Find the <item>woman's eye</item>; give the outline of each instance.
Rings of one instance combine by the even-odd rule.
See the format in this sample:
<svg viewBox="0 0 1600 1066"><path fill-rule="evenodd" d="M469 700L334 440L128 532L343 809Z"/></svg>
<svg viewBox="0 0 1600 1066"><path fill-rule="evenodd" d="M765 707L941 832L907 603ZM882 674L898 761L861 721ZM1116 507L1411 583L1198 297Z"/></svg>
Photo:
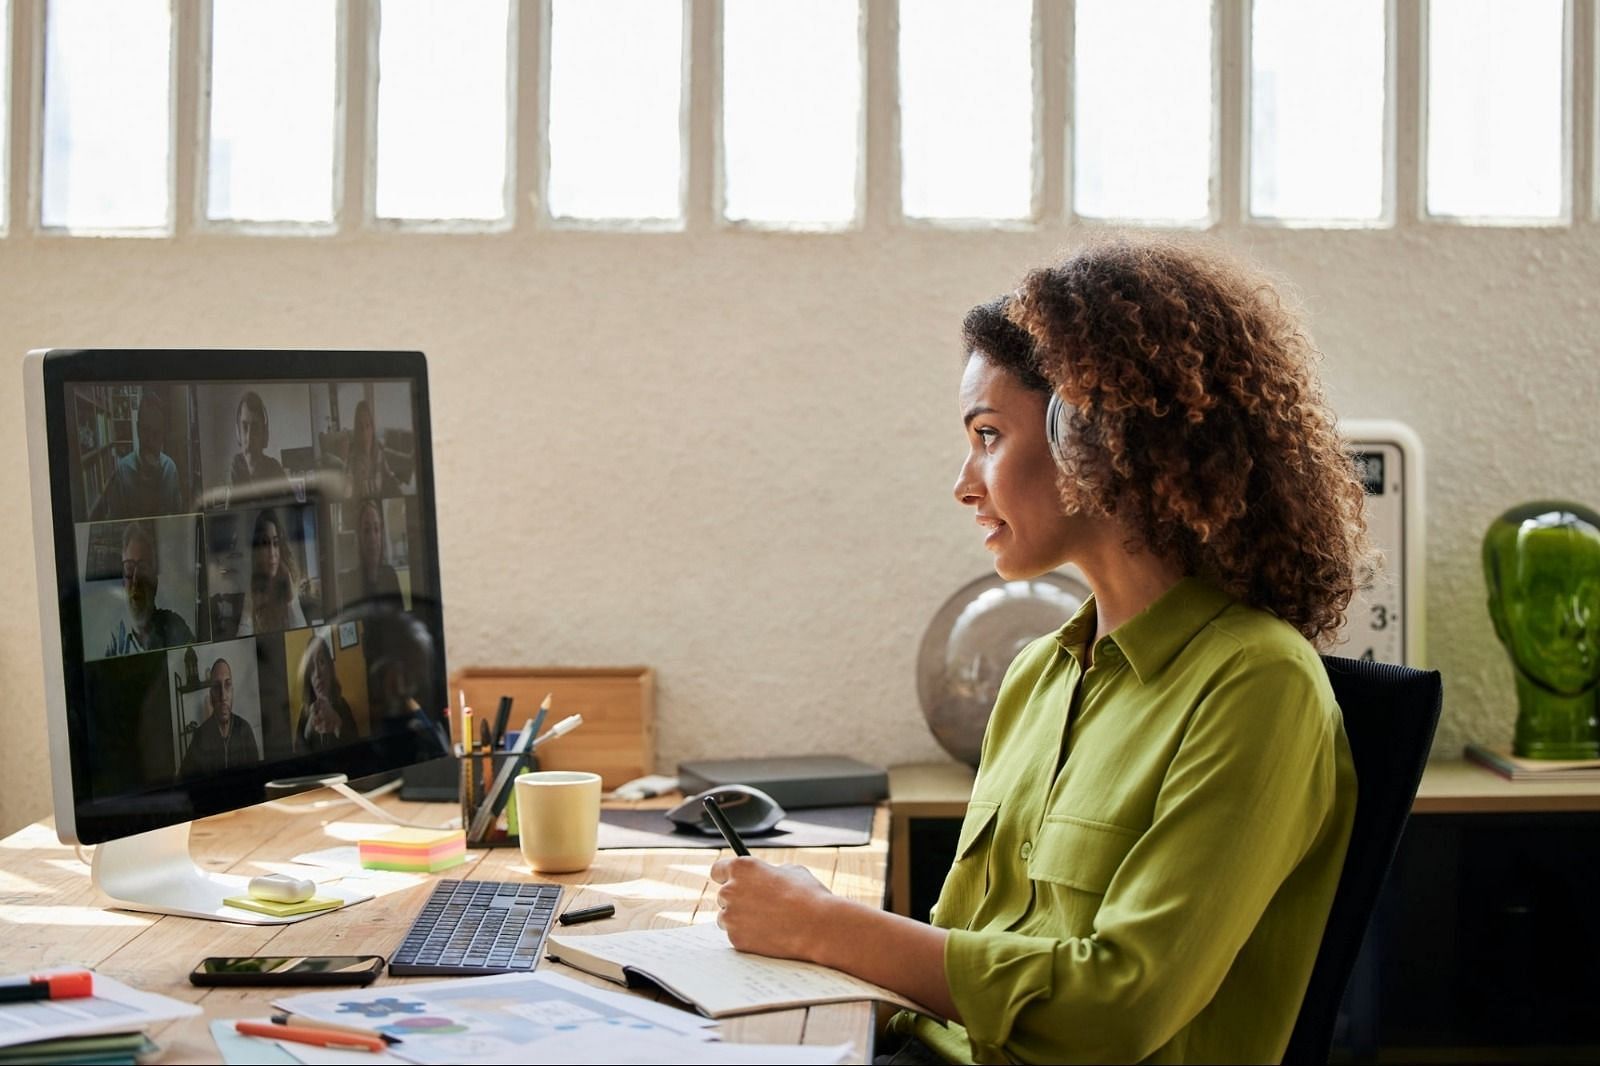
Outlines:
<svg viewBox="0 0 1600 1066"><path fill-rule="evenodd" d="M992 446L999 433L992 428L984 427L974 430L975 434L982 442L986 449Z"/></svg>

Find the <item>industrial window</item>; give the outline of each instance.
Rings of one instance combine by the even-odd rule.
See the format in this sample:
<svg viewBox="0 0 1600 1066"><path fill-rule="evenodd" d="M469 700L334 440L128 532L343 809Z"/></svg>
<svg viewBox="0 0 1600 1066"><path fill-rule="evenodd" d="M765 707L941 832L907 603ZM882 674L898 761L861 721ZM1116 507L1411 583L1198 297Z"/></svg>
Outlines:
<svg viewBox="0 0 1600 1066"><path fill-rule="evenodd" d="M1512 5L1495 0L1431 0L1428 9L1426 204L1428 214L1482 220L1555 220L1563 214L1564 35L1562 0L1520 0Z"/></svg>
<svg viewBox="0 0 1600 1066"><path fill-rule="evenodd" d="M167 0L50 0L46 3L41 168L41 223L45 228L88 233L165 233L170 229L172 19Z"/></svg>
<svg viewBox="0 0 1600 1066"><path fill-rule="evenodd" d="M274 0L270 5L253 0L212 0L206 197L205 218L215 221L331 223L335 216L335 159L338 136L338 5L321 0Z"/></svg>
<svg viewBox="0 0 1600 1066"><path fill-rule="evenodd" d="M1309 4L1299 0L1256 0L1252 3L1250 89L1250 211L1255 217L1314 222L1373 222L1384 213L1386 44L1384 0L1341 0L1337 3Z"/></svg>
<svg viewBox="0 0 1600 1066"><path fill-rule="evenodd" d="M776 4L766 0L724 0L721 111L724 187L723 216L732 221L819 227L841 227L856 219L862 109L862 77L860 19L857 0L808 0L803 4Z"/></svg>
<svg viewBox="0 0 1600 1066"><path fill-rule="evenodd" d="M508 125L510 86L510 14L507 0L384 0L380 7L376 113L375 213L379 219L500 221L508 217Z"/></svg>
<svg viewBox="0 0 1600 1066"><path fill-rule="evenodd" d="M981 19L969 18L971 7L963 0L919 0L901 5L899 12L899 49L902 210L908 218L1022 220L1033 215L1035 100L1031 0L988 0Z"/></svg>
<svg viewBox="0 0 1600 1066"><path fill-rule="evenodd" d="M553 218L581 220L679 220L682 216L682 106L684 6L665 0L551 0L549 34L548 129L548 211Z"/></svg>
<svg viewBox="0 0 1600 1066"><path fill-rule="evenodd" d="M1077 0L1074 59L1074 203L1076 212L1085 217L1196 225L1209 221L1213 144L1213 42L1211 5L1190 0Z"/></svg>

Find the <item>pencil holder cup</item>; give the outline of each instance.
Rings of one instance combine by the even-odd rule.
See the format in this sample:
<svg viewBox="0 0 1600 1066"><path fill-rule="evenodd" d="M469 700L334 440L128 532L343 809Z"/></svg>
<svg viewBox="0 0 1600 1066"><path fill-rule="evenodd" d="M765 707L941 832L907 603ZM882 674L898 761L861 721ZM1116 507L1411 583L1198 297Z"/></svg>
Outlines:
<svg viewBox="0 0 1600 1066"><path fill-rule="evenodd" d="M539 769L538 756L532 753L481 750L458 757L461 769L460 783L461 824L467 835L467 845L476 847L518 846L517 814L513 787L516 777ZM507 825L501 829L502 819Z"/></svg>

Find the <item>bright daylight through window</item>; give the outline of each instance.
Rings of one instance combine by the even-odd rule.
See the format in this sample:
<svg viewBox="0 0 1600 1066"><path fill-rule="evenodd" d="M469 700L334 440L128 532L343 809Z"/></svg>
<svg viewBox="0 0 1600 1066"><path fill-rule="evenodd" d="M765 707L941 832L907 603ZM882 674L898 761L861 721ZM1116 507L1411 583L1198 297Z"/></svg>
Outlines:
<svg viewBox="0 0 1600 1066"><path fill-rule="evenodd" d="M83 232L166 230L170 225L170 100L171 18L167 0L52 0L46 5L41 220L44 227Z"/></svg>
<svg viewBox="0 0 1600 1066"><path fill-rule="evenodd" d="M337 136L338 7L323 0L275 0L269 5L253 0L213 0L206 216L210 219L328 223L334 219L334 159Z"/></svg>
<svg viewBox="0 0 1600 1066"><path fill-rule="evenodd" d="M1487 219L1556 219L1563 211L1563 0L1430 0L1429 11L1427 110L1427 210L1432 215Z"/></svg>
<svg viewBox="0 0 1600 1066"><path fill-rule="evenodd" d="M1025 219L1031 216L1034 178L1034 96L1031 0L989 0L980 19L971 18L967 0L916 0L899 6L899 58L903 212L907 217L957 219Z"/></svg>
<svg viewBox="0 0 1600 1066"><path fill-rule="evenodd" d="M548 210L554 218L590 220L675 220L682 217L682 143L683 4L658 0L551 0L548 150Z"/></svg>
<svg viewBox="0 0 1600 1066"><path fill-rule="evenodd" d="M474 0L473 4L438 0L383 0L380 11L375 207L379 218L419 220L496 220L506 218L508 208L508 144L510 23L507 0Z"/></svg>
<svg viewBox="0 0 1600 1066"><path fill-rule="evenodd" d="M1337 3L1309 4L1301 0L1253 0L1251 45L1250 178L1250 212L1257 217L1310 221L1375 221L1383 211L1385 104L1385 0L1341 0Z"/></svg>
<svg viewBox="0 0 1600 1066"><path fill-rule="evenodd" d="M725 187L724 216L730 220L823 227L846 225L855 218L862 119L860 26L857 0L809 0L804 5L774 4L767 0L724 0L722 117Z"/></svg>
<svg viewBox="0 0 1600 1066"><path fill-rule="evenodd" d="M1199 224L1209 218L1212 147L1212 5L1191 0L1076 0L1074 84L1074 206L1085 217Z"/></svg>

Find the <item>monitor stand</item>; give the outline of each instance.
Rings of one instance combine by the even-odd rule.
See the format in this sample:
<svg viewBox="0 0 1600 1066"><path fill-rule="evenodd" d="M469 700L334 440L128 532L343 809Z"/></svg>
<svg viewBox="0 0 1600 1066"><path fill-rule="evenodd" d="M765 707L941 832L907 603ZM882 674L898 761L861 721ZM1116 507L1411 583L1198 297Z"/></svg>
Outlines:
<svg viewBox="0 0 1600 1066"><path fill-rule="evenodd" d="M94 886L112 899L117 908L255 925L288 924L331 912L338 908L280 917L227 906L222 902L226 897L246 895L249 877L209 872L195 865L188 848L192 823L188 822L97 844L91 863L91 875ZM372 892L354 890L335 883L318 885L318 896L341 898L346 906L373 898Z"/></svg>

